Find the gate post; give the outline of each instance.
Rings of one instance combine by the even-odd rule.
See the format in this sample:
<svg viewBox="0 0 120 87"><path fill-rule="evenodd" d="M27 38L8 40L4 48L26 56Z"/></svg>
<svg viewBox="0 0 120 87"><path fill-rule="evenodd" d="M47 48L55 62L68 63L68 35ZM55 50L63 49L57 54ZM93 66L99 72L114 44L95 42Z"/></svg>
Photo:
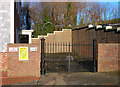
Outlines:
<svg viewBox="0 0 120 87"><path fill-rule="evenodd" d="M94 37L93 42L93 62L94 68L94 72L97 72L97 64L96 59L96 55L97 51L96 53L97 45L97 41Z"/></svg>
<svg viewBox="0 0 120 87"><path fill-rule="evenodd" d="M44 43L45 39L43 37L41 40L41 75L44 75L45 73L45 69L44 68L45 64L44 51Z"/></svg>
<svg viewBox="0 0 120 87"><path fill-rule="evenodd" d="M68 67L68 71L70 74L70 42L69 44L69 58Z"/></svg>

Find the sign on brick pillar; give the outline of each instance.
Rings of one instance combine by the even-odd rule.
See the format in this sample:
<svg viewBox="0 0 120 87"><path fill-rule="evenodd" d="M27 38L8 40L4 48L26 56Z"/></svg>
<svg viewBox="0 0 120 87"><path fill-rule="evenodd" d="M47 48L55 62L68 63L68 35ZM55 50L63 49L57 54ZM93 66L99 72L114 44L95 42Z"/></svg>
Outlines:
<svg viewBox="0 0 120 87"><path fill-rule="evenodd" d="M15 77L22 76L40 76L40 63L39 65L40 59L40 46L35 44L9 44L8 47L9 50L9 48L13 47L17 47L18 49L18 51L16 52L11 52L8 50L8 56L9 62L8 66L9 70L8 71L9 76L17 76ZM35 48L37 47L37 51L30 51L31 46L32 48L36 47ZM21 50L21 46L22 48L26 48ZM20 56L18 55L21 55L21 58L19 58ZM23 56L25 56L25 58L24 60ZM22 51L21 53L20 50ZM27 57L28 55L28 58L26 58ZM27 56L26 55L27 52Z"/></svg>

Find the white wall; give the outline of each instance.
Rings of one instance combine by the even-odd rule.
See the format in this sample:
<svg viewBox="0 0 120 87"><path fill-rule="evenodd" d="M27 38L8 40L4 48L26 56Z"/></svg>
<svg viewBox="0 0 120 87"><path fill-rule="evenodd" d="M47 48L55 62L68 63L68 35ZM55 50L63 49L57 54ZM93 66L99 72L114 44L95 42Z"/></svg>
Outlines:
<svg viewBox="0 0 120 87"><path fill-rule="evenodd" d="M10 5L10 43L14 43L14 0L11 0Z"/></svg>
<svg viewBox="0 0 120 87"><path fill-rule="evenodd" d="M0 0L0 52L6 52L7 50L7 43L14 43L14 0L6 0L8 1L4 0Z"/></svg>

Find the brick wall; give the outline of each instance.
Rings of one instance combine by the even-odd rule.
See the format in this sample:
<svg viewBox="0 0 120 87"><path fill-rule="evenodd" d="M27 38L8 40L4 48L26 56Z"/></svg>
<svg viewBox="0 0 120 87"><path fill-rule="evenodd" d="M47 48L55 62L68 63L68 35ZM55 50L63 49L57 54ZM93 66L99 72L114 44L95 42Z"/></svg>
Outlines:
<svg viewBox="0 0 120 87"><path fill-rule="evenodd" d="M8 54L8 62L9 60L8 65L8 75L9 77L13 77L28 76L40 76L40 46L36 44L8 44L8 50L7 48ZM28 47L28 60L19 60L19 47ZM18 47L18 51L16 52L9 52L9 47ZM37 47L37 51L30 51L30 47Z"/></svg>
<svg viewBox="0 0 120 87"><path fill-rule="evenodd" d="M58 53L62 52L66 52L66 50L61 49L63 50L57 50L63 48L63 43L66 45L67 42L67 45L69 45L70 42L72 44L72 33L71 29L62 29L62 31L54 31L54 33L48 33L47 36L44 36L45 42L46 42L45 47L46 47L46 53L50 53L48 52L54 53L52 52L56 53L60 52ZM39 44L41 45L41 40L43 36L38 36L38 38L32 38L32 43ZM69 47L67 46L67 53L69 51ZM70 48L70 52L72 52L72 46ZM48 51L47 49L49 49L51 47L51 51ZM55 49L56 48L56 49L53 50L52 47L53 49L53 45ZM58 45L59 42L59 47ZM53 44L54 42L54 46ZM49 47L48 45L49 43ZM55 46L56 43L56 47ZM61 45L62 43L62 47ZM50 45L51 43L51 46Z"/></svg>
<svg viewBox="0 0 120 87"><path fill-rule="evenodd" d="M120 39L118 38L120 38L120 34L117 34L113 32L115 31L108 32L104 32L104 30L99 30L97 31L96 32L96 38L99 43L120 43ZM72 34L73 42L80 42L78 41L83 42L87 42L92 43L94 36L94 30L90 30L86 32L87 28L86 29L74 30L73 29Z"/></svg>
<svg viewBox="0 0 120 87"><path fill-rule="evenodd" d="M115 44L111 43L107 44L103 43L99 43L98 46L98 72L105 72L118 70L119 68L120 71L120 68L118 66L118 65L120 62L120 55L119 57L120 50L117 49L120 47L120 44Z"/></svg>
<svg viewBox="0 0 120 87"><path fill-rule="evenodd" d="M85 29L75 30L72 31L72 43L75 44L73 43L78 44L85 44L85 43L89 44L93 44L94 33L94 29L86 31L87 29L86 27ZM104 32L104 30L100 30L96 31L96 38L98 43L120 43L120 39L118 38L120 38L120 34L115 34L114 31L108 32ZM83 50L80 52L84 55L83 56L87 54L85 53L89 53L89 55L88 56L92 58L93 56L93 48L91 45L86 52L86 49L85 51ZM84 46L82 46L81 49L84 49ZM81 55L79 51L78 49L78 54ZM77 53L77 50L76 51Z"/></svg>
<svg viewBox="0 0 120 87"><path fill-rule="evenodd" d="M61 31L54 31L54 33L48 33L47 36L44 36L45 42L68 42L72 43L72 33L71 29L64 29ZM32 43L37 43L38 44L39 43L41 38L42 38L42 36L38 36L38 38L32 38Z"/></svg>
<svg viewBox="0 0 120 87"><path fill-rule="evenodd" d="M7 69L7 63L8 65L7 58L7 52L0 52L0 65L1 63L0 67L0 71L6 71Z"/></svg>
<svg viewBox="0 0 120 87"><path fill-rule="evenodd" d="M7 52L0 52L0 77L4 77L7 76L8 63L7 58Z"/></svg>

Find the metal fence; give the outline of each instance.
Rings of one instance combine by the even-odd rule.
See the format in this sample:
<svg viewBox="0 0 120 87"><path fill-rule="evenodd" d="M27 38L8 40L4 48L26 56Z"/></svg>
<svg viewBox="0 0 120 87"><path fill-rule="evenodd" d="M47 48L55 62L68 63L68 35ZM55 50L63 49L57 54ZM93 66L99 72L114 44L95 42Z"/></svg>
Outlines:
<svg viewBox="0 0 120 87"><path fill-rule="evenodd" d="M51 72L92 72L93 70L93 44L87 43L85 43L79 42L79 44L77 43L73 43L51 42L46 42L44 43L45 61L45 67L44 67L46 72L50 73Z"/></svg>

